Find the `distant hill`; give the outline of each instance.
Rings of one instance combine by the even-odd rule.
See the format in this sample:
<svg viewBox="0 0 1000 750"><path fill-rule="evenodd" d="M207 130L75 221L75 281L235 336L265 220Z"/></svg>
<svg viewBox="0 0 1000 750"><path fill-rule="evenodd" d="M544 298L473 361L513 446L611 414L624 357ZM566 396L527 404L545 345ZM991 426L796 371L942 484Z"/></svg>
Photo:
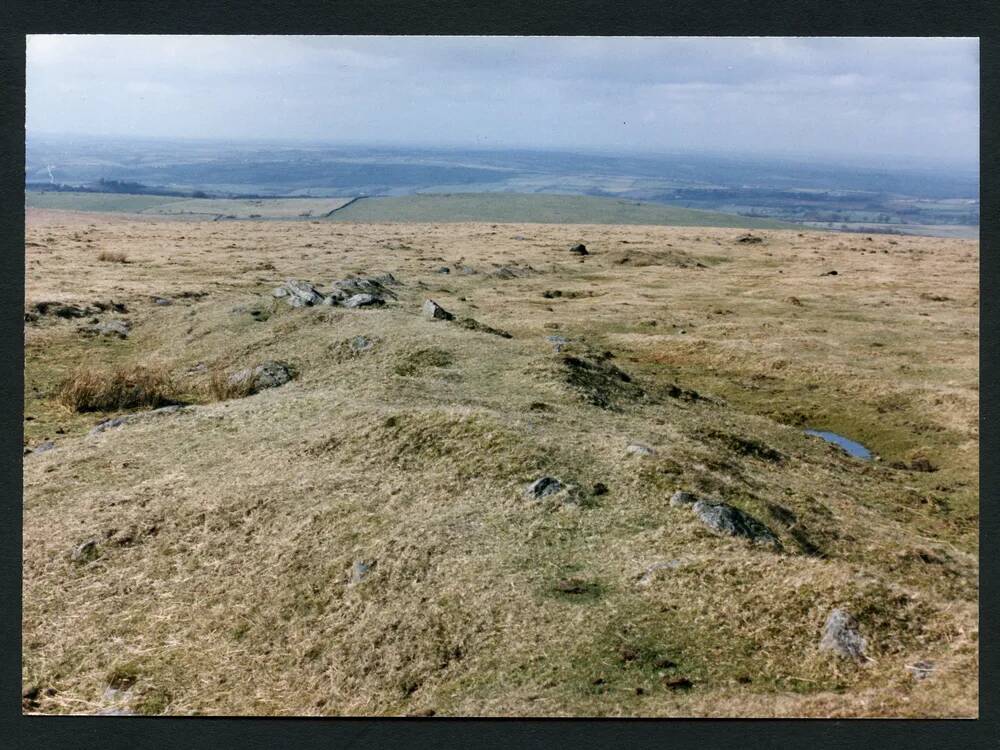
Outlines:
<svg viewBox="0 0 1000 750"><path fill-rule="evenodd" d="M372 223L391 222L490 222L577 224L611 224L733 227L744 228L794 228L798 225L773 220L610 198L570 195L497 193L462 193L458 194L427 194L392 197L376 197L357 200L333 213L328 219L335 221Z"/></svg>

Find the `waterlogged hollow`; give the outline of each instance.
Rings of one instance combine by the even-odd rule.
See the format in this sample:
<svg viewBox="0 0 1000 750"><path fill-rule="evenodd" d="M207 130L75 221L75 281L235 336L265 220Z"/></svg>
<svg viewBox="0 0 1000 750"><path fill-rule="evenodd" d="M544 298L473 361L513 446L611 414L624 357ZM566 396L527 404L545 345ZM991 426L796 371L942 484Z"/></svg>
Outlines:
<svg viewBox="0 0 1000 750"><path fill-rule="evenodd" d="M871 452L863 445L850 439L836 433L828 431L810 429L806 429L804 432L809 435L817 436L828 442L833 443L845 451L850 455L865 460L871 460Z"/></svg>

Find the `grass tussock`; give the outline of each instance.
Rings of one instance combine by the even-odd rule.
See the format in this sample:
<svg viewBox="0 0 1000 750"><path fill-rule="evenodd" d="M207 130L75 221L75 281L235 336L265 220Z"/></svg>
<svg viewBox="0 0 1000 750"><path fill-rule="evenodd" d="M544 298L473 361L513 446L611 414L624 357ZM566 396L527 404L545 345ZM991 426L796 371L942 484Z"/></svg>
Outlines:
<svg viewBox="0 0 1000 750"><path fill-rule="evenodd" d="M104 250L98 254L97 259L102 262L125 264L129 262L126 254L119 251L110 251Z"/></svg>
<svg viewBox="0 0 1000 750"><path fill-rule="evenodd" d="M221 401L247 397L253 393L253 378L234 381L230 380L230 376L223 370L217 369L212 371L207 386L208 395L212 400Z"/></svg>
<svg viewBox="0 0 1000 750"><path fill-rule="evenodd" d="M137 408L157 408L175 403L175 389L171 376L164 368L153 366L127 366L108 369L82 368L74 372L60 387L58 397L61 404L75 412L108 411Z"/></svg>

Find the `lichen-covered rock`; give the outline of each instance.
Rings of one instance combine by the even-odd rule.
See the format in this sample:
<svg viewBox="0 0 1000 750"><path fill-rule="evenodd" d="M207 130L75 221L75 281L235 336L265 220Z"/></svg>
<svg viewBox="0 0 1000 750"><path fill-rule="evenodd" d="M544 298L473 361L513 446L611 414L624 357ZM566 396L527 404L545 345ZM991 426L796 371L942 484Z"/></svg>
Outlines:
<svg viewBox="0 0 1000 750"><path fill-rule="evenodd" d="M352 586L361 583L377 565L376 561L355 560L353 563L348 575L348 585Z"/></svg>
<svg viewBox="0 0 1000 750"><path fill-rule="evenodd" d="M315 305L323 302L324 296L310 283L300 280L287 280L284 285L274 290L271 295L280 298L284 298L289 305L296 308Z"/></svg>
<svg viewBox="0 0 1000 750"><path fill-rule="evenodd" d="M244 387L251 393L255 393L265 389L281 386L293 379L295 373L290 366L284 363L275 361L267 361L256 367L244 369L233 374L228 380L231 385Z"/></svg>
<svg viewBox="0 0 1000 750"><path fill-rule="evenodd" d="M546 497L556 494L565 489L566 485L556 478L549 476L544 476L537 479L526 487L524 494L526 498L534 500L540 500Z"/></svg>
<svg viewBox="0 0 1000 750"><path fill-rule="evenodd" d="M854 617L845 610L837 608L831 611L825 623L819 647L823 651L829 651L840 657L850 659L860 663L868 660L865 651L867 647L867 641L860 633L858 624Z"/></svg>
<svg viewBox="0 0 1000 750"><path fill-rule="evenodd" d="M130 331L131 325L125 320L116 319L105 322L101 322L89 324L80 328L82 332L95 335L114 337L124 339L128 337Z"/></svg>
<svg viewBox="0 0 1000 750"><path fill-rule="evenodd" d="M669 503L671 507L691 507L700 499L697 495L685 491L677 490L671 497Z"/></svg>
<svg viewBox="0 0 1000 750"><path fill-rule="evenodd" d="M630 454L642 456L650 456L655 454L655 450L650 446L637 442L633 442L626 446L626 452Z"/></svg>
<svg viewBox="0 0 1000 750"><path fill-rule="evenodd" d="M754 543L780 550L781 546L780 541L766 525L751 515L735 507L723 502L699 499L691 507L696 517L712 531L720 535L746 538Z"/></svg>
<svg viewBox="0 0 1000 750"><path fill-rule="evenodd" d="M429 320L453 320L455 316L446 310L433 300L427 299L423 304L422 309L422 313L425 318Z"/></svg>
<svg viewBox="0 0 1000 750"><path fill-rule="evenodd" d="M353 308L385 305L385 301L380 297L367 293L360 293L351 296L342 302L344 307Z"/></svg>

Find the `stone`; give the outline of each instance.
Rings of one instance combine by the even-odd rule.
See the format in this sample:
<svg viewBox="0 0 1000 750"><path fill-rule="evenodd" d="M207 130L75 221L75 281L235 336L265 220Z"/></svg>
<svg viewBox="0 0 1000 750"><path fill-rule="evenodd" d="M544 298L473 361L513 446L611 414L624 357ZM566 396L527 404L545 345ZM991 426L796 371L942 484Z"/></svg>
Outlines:
<svg viewBox="0 0 1000 750"><path fill-rule="evenodd" d="M347 298L361 294L367 294L381 298L388 297L396 300L397 295L386 287L400 284L390 273L374 277L350 277L333 282L334 290L340 290Z"/></svg>
<svg viewBox="0 0 1000 750"><path fill-rule="evenodd" d="M927 660L921 660L911 665L907 665L906 669L911 672L914 678L918 680L923 680L930 676L935 670L935 665L933 661Z"/></svg>
<svg viewBox="0 0 1000 750"><path fill-rule="evenodd" d="M86 563L94 560L98 557L99 551L97 546L97 542L94 538L84 542L75 548L71 555L71 561L78 563Z"/></svg>
<svg viewBox="0 0 1000 750"><path fill-rule="evenodd" d="M376 306L384 305L385 301L380 297L367 293L360 293L351 296L342 303L344 307L353 308Z"/></svg>
<svg viewBox="0 0 1000 750"><path fill-rule="evenodd" d="M820 276L836 276L838 275L838 271L834 270L830 270L820 274Z"/></svg>
<svg viewBox="0 0 1000 750"><path fill-rule="evenodd" d="M442 266L435 269L435 273L444 274L450 274L450 268L446 266Z"/></svg>
<svg viewBox="0 0 1000 750"><path fill-rule="evenodd" d="M291 367L284 363L275 361L267 361L254 368L247 368L231 375L228 380L231 385L249 385L250 393L255 393L265 389L281 386L293 379L294 373Z"/></svg>
<svg viewBox="0 0 1000 750"><path fill-rule="evenodd" d="M585 255L589 255L589 252L584 244L577 244L570 248L571 253L583 256Z"/></svg>
<svg viewBox="0 0 1000 750"><path fill-rule="evenodd" d="M171 299L160 297L153 297L153 303L158 306L169 306L173 304L173 302Z"/></svg>
<svg viewBox="0 0 1000 750"><path fill-rule="evenodd" d="M655 455L655 449L642 443L630 443L626 448L626 452L630 454L644 456Z"/></svg>
<svg viewBox="0 0 1000 750"><path fill-rule="evenodd" d="M868 660L864 652L867 647L867 641L860 633L858 623L852 615L843 609L837 608L831 611L825 623L819 647L821 651L829 651L842 658L846 658L858 662L863 662Z"/></svg>
<svg viewBox="0 0 1000 750"><path fill-rule="evenodd" d="M282 288L285 294L274 294L279 290L273 290L272 295L277 297L284 298L289 305L296 308L310 306L319 304L323 301L324 297L313 285L305 281L293 279L286 281Z"/></svg>
<svg viewBox="0 0 1000 750"><path fill-rule="evenodd" d="M449 312L432 300L428 299L423 304L422 309L422 313L425 318L429 320L453 320L455 316Z"/></svg>
<svg viewBox="0 0 1000 750"><path fill-rule="evenodd" d="M669 503L673 507L691 507L699 500L698 496L685 491L677 490L671 497Z"/></svg>
<svg viewBox="0 0 1000 750"><path fill-rule="evenodd" d="M768 546L779 551L781 547L780 542L770 529L756 518L735 507L723 502L698 499L691 507L694 513L710 530L720 535L746 538L756 544Z"/></svg>
<svg viewBox="0 0 1000 750"><path fill-rule="evenodd" d="M50 441L45 441L36 446L33 450L34 453L43 453L52 450L56 447L54 442Z"/></svg>
<svg viewBox="0 0 1000 750"><path fill-rule="evenodd" d="M110 321L90 324L83 326L80 330L84 332L97 335L117 337L123 339L128 338L131 326L126 320L115 319Z"/></svg>
<svg viewBox="0 0 1000 750"><path fill-rule="evenodd" d="M90 435L97 435L107 430L119 427L131 421L130 417L126 416L121 416L103 420L96 424L89 432Z"/></svg>
<svg viewBox="0 0 1000 750"><path fill-rule="evenodd" d="M749 233L742 235L736 239L736 242L742 244L759 244L763 242L763 240L761 237L757 236L756 236Z"/></svg>
<svg viewBox="0 0 1000 750"><path fill-rule="evenodd" d="M377 565L376 561L355 560L352 565L348 579L348 585L357 585L363 581Z"/></svg>
<svg viewBox="0 0 1000 750"><path fill-rule="evenodd" d="M648 567L638 579L638 585L642 586L646 586L650 585L661 571L672 570L679 568L683 564L680 559L673 560L655 563Z"/></svg>
<svg viewBox="0 0 1000 750"><path fill-rule="evenodd" d="M458 325L468 329L498 336L509 339L512 338L512 334L506 331L489 326L478 321L472 318L462 318L457 321Z"/></svg>
<svg viewBox="0 0 1000 750"><path fill-rule="evenodd" d="M369 338L361 334L350 339L349 344L348 345L352 352L359 353L367 351L373 348L374 342Z"/></svg>
<svg viewBox="0 0 1000 750"><path fill-rule="evenodd" d="M552 344L554 349L557 353L562 351L562 347L570 343L570 340L563 336L559 335L551 335L546 337L547 341Z"/></svg>
<svg viewBox="0 0 1000 750"><path fill-rule="evenodd" d="M565 489L566 485L556 478L549 476L544 476L537 479L527 486L523 494L526 497L533 500L540 500L545 497L556 494Z"/></svg>

